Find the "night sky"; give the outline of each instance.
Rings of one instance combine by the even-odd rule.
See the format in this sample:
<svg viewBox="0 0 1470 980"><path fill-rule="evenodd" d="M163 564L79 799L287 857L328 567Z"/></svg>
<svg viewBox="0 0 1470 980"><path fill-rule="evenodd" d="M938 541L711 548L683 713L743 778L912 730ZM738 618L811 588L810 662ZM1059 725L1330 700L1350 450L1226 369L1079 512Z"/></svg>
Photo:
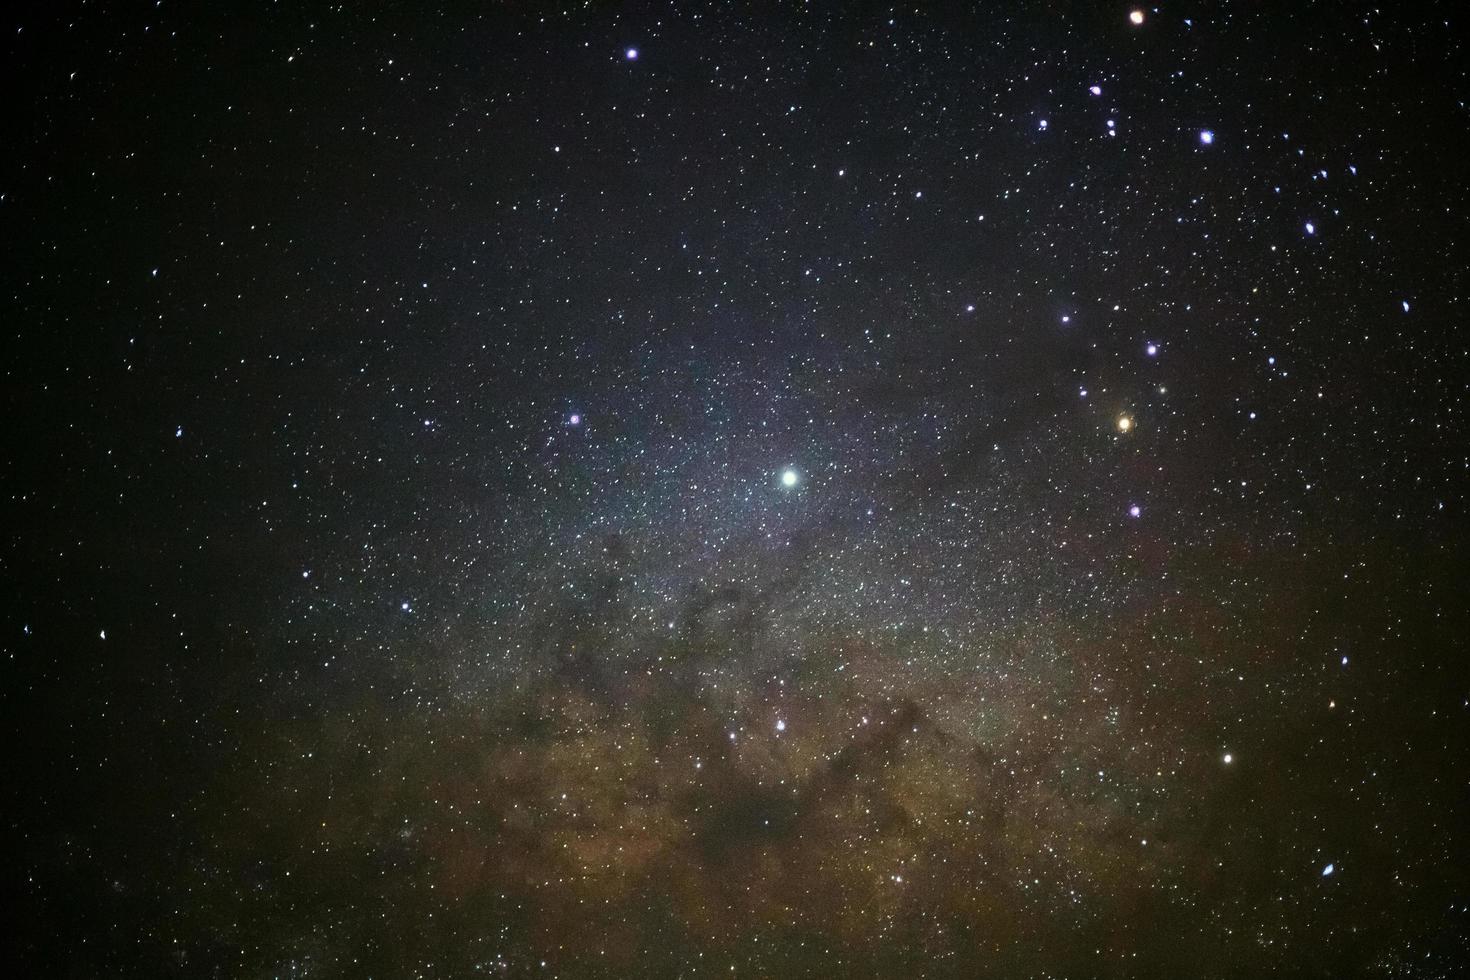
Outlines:
<svg viewBox="0 0 1470 980"><path fill-rule="evenodd" d="M56 2L9 6L0 21L0 365L4 395L0 623L6 957L35 977L1454 977L1470 963L1470 333L1470 56L1460 3L1074 3L722 5Z"/></svg>

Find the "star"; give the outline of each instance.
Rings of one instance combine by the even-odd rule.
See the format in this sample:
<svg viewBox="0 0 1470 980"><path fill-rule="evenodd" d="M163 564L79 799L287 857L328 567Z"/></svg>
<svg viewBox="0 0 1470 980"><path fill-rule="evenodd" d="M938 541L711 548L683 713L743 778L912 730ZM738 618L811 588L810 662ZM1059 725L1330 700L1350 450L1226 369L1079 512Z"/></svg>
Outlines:
<svg viewBox="0 0 1470 980"><path fill-rule="evenodd" d="M629 61L636 61L639 57L639 50L635 47L629 47L624 51L625 59Z"/></svg>
<svg viewBox="0 0 1470 980"><path fill-rule="evenodd" d="M1129 15L1129 20L1134 26L1138 26L1144 23L1145 16L1143 9L1133 9Z"/></svg>
<svg viewBox="0 0 1470 980"><path fill-rule="evenodd" d="M1206 129L1199 132L1199 139L1202 144L1207 145L1212 145L1215 139L1214 134L1211 130Z"/></svg>
<svg viewBox="0 0 1470 980"><path fill-rule="evenodd" d="M1322 869L1321 876L1326 877L1332 875L1335 870L1335 864L1329 863Z"/></svg>
<svg viewBox="0 0 1470 980"><path fill-rule="evenodd" d="M1233 755L1227 752L1223 756L1222 762L1227 765L1233 763Z"/></svg>
<svg viewBox="0 0 1470 980"><path fill-rule="evenodd" d="M800 477L796 470L789 468L782 472L780 480L783 486L787 488L793 488L799 483Z"/></svg>
<svg viewBox="0 0 1470 980"><path fill-rule="evenodd" d="M573 427L578 426L582 423L582 416L578 413L572 413L567 420L568 425Z"/></svg>
<svg viewBox="0 0 1470 980"><path fill-rule="evenodd" d="M1141 516L1141 506L1134 504L1129 509L1129 515L1134 518L1137 518Z"/></svg>
<svg viewBox="0 0 1470 980"><path fill-rule="evenodd" d="M1130 416L1124 415L1117 418L1117 428L1120 433L1128 433L1135 426Z"/></svg>

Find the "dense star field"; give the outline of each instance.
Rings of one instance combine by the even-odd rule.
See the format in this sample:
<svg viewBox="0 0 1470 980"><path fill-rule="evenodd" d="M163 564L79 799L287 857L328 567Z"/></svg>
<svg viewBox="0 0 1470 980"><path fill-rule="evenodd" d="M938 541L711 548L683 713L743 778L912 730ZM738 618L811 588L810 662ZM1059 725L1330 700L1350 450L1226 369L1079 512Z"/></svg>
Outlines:
<svg viewBox="0 0 1470 980"><path fill-rule="evenodd" d="M0 162L0 320L6 425L0 591L7 957L28 977L1451 977L1470 964L1470 535L1470 387L1466 10L1447 3L784 5L113 3L57 1L4 12L5 107Z"/></svg>

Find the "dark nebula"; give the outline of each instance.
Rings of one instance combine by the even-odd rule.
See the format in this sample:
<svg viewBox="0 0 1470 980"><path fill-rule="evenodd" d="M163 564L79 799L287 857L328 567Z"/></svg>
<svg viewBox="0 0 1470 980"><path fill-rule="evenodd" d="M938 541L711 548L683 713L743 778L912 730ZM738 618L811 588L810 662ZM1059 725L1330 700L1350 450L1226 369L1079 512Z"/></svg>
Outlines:
<svg viewBox="0 0 1470 980"><path fill-rule="evenodd" d="M8 7L0 21L7 95L0 146L0 319L7 441L0 543L7 977L1453 977L1470 968L1470 564L1464 511L1470 470L1468 12L1452 2L910 5L111 3L59 0Z"/></svg>

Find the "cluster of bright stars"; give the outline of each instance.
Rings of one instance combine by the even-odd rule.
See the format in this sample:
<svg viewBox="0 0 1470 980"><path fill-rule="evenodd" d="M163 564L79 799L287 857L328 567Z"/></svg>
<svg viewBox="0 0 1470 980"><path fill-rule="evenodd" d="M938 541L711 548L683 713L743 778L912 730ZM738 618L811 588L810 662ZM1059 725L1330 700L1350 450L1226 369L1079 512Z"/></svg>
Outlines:
<svg viewBox="0 0 1470 980"><path fill-rule="evenodd" d="M800 482L800 475L796 469L789 467L781 471L779 479L783 488L794 489ZM1132 431L1135 425L1131 416L1123 414L1116 419L1116 429L1122 435ZM1127 16L1133 26L1141 26L1145 20L1145 11L1135 7ZM1202 128L1197 135L1201 144L1207 146L1213 145L1216 136L1212 130ZM639 56L638 48L630 47L624 51L625 60L636 61ZM1140 518L1142 511L1140 504L1132 504L1127 511L1131 518ZM581 414L573 413L566 419L570 426L579 426L583 420ZM1157 344L1149 343L1145 349L1149 357L1157 356L1159 349ZM785 732L787 726L784 719L777 719L774 727L777 733ZM1328 863L1320 873L1324 877L1332 875L1336 869L1334 864ZM1233 753L1226 752L1222 755L1221 762L1228 766L1234 763ZM1304 226L1308 235L1315 234L1315 226L1309 222ZM1093 96L1101 95L1101 87L1094 85L1089 89ZM1049 123L1043 118L1038 127L1045 131ZM402 604L403 611L409 611L412 607L406 602ZM1070 322L1070 316L1062 316L1063 324ZM1403 302L1404 313L1409 311L1409 303ZM967 312L973 312L974 308L972 304L966 308ZM894 876L896 882L902 882L901 877ZM1082 396L1087 396L1084 388Z"/></svg>

